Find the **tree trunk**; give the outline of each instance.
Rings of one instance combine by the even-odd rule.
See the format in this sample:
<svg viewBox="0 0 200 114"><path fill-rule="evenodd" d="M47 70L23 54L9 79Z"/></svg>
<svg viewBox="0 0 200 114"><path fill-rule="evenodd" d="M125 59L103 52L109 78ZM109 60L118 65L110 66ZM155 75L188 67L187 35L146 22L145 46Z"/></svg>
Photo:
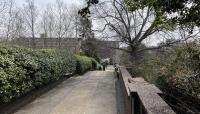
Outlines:
<svg viewBox="0 0 200 114"><path fill-rule="evenodd" d="M33 32L32 37L32 45L33 49L36 49L35 36Z"/></svg>
<svg viewBox="0 0 200 114"><path fill-rule="evenodd" d="M59 37L58 41L59 39L59 49L61 49L61 37Z"/></svg>

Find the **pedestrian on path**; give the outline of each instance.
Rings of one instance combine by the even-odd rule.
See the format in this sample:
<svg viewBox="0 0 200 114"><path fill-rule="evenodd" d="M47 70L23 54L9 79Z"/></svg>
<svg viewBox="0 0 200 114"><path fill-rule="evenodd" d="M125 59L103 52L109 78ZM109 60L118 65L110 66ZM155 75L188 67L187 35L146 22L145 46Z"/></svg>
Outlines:
<svg viewBox="0 0 200 114"><path fill-rule="evenodd" d="M106 65L105 61L103 64L103 71L105 71Z"/></svg>

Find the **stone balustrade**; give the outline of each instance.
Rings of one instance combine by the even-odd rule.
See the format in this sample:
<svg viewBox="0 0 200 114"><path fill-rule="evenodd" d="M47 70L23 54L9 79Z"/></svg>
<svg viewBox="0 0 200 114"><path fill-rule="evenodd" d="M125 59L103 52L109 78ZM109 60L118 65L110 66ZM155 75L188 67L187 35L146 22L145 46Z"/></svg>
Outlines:
<svg viewBox="0 0 200 114"><path fill-rule="evenodd" d="M133 78L129 73L125 67L121 66L119 66L117 71L118 79L123 95L123 96L125 103L125 108L126 114L176 114L168 104L161 98L159 94L162 94L162 91L152 84L150 84L140 77Z"/></svg>

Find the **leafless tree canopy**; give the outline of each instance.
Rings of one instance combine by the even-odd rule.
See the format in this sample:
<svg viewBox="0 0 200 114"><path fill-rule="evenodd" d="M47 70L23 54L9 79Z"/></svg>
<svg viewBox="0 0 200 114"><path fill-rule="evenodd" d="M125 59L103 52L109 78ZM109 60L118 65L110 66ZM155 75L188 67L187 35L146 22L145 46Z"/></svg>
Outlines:
<svg viewBox="0 0 200 114"><path fill-rule="evenodd" d="M1 0L0 3L0 34L1 40L4 40L9 41L15 39L15 38L26 37L32 38L33 44L34 47L34 39L37 37L43 37L47 38L49 37L53 38L53 37L61 39L67 37L77 37L79 36L78 29L78 25L81 23L78 23L78 10L81 8L76 5L73 5L73 7L68 6L63 0L56 0L55 3L51 4L47 4L46 8L42 8L43 9L42 11L40 6L39 8L37 5L34 0L26 0L24 4L21 6L17 6L16 4L17 0Z"/></svg>
<svg viewBox="0 0 200 114"><path fill-rule="evenodd" d="M2 13L5 9L6 5L6 1L5 0L1 0L0 3L0 13Z"/></svg>
<svg viewBox="0 0 200 114"><path fill-rule="evenodd" d="M112 0L112 2L108 1L101 3L97 6L96 5L95 10L97 13L96 18L97 20L101 20L104 25L101 30L99 30L100 28L96 31L101 32L110 31L114 34L107 34L107 37L114 38L112 39L119 40L124 45L128 45L129 49L124 48L120 48L118 49L129 53L134 56L135 56L136 53L142 52L147 50L158 49L163 47L170 46L170 45L181 41L182 40L178 39L175 38L175 41L165 44L157 46L150 47L142 46L144 43L144 41L150 39L152 35L153 35L157 34L158 39L164 38L169 39L171 39L171 37L164 37L158 34L170 33L168 30L168 32L164 31L158 31L157 26L156 28L155 24L157 20L155 19L157 18L153 8L147 7L133 11L129 11L129 10L124 0ZM105 4L107 4L107 7L105 7Z"/></svg>
<svg viewBox="0 0 200 114"><path fill-rule="evenodd" d="M186 39L197 36L196 33L192 34L188 34L188 32L182 29L176 30L177 34L173 31L158 31L155 26L156 18L157 18L153 9L149 7L145 7L134 11L129 11L126 4L125 5L124 0L109 0L92 6L91 14L89 18L91 22L91 27L98 28L93 32L97 32L94 34L91 34L91 36L98 36L96 33L101 33L100 38L109 38L120 41L123 47L128 46L128 49L124 48L119 48L119 49L129 53L133 54L144 51L154 49L158 49L166 46L170 46L175 43L179 42L178 38L181 39L181 35L185 35ZM1 40L10 40L21 37L31 37L34 43L35 37L42 37L46 38L51 37L55 37L61 39L67 37L81 37L81 28L84 23L81 23L81 19L77 12L82 8L75 5L69 7L63 0L55 0L55 3L47 5L43 10L34 3L34 0L28 0L21 6L16 5L17 0L0 0L0 34ZM145 47L141 48L144 43L153 36L157 39L151 42L169 39L175 39L175 41L165 44L154 47ZM82 27L82 33L84 30L85 34L90 34L91 30L87 30Z"/></svg>

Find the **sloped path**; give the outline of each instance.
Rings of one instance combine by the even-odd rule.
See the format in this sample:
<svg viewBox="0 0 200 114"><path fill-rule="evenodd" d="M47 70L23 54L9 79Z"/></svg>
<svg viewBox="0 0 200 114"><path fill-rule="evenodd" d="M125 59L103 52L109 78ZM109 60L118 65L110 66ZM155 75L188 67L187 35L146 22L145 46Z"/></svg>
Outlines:
<svg viewBox="0 0 200 114"><path fill-rule="evenodd" d="M16 114L117 114L117 106L116 95L115 82L114 71L112 66L108 67L107 71L93 71L89 72L82 76L74 77L71 78L65 81L56 87L40 97L35 100L31 103L22 108L15 113Z"/></svg>

